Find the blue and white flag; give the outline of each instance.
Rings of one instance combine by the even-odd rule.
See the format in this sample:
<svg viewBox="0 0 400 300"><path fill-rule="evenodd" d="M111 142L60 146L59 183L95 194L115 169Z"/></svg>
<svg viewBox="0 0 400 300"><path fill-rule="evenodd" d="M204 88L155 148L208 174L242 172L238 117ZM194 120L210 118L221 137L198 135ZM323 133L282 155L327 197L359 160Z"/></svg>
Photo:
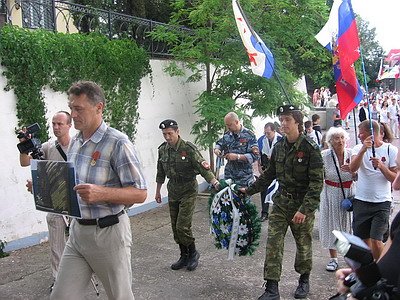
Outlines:
<svg viewBox="0 0 400 300"><path fill-rule="evenodd" d="M232 0L232 5L237 26L243 43L246 49L247 55L248 53L251 68L253 73L259 76L264 77L268 79L272 77L274 65L274 58L271 52L257 34L251 27L246 18L240 6L236 0Z"/></svg>

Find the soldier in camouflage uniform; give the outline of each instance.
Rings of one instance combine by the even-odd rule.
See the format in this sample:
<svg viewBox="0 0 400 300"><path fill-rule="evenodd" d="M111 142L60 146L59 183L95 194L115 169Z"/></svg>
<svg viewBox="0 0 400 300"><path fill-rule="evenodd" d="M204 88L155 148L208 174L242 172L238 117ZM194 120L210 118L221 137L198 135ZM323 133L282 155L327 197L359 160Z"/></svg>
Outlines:
<svg viewBox="0 0 400 300"><path fill-rule="evenodd" d="M225 170L225 179L232 179L237 184L241 186L248 186L254 181L254 177L252 164L260 158L257 140L254 133L242 126L236 113L230 112L225 116L224 120L225 124L229 131L226 132L221 139L217 141L214 152L217 156L222 156L228 160Z"/></svg>
<svg viewBox="0 0 400 300"><path fill-rule="evenodd" d="M181 252L179 260L170 266L174 270L178 270L185 267L190 271L194 270L198 264L198 260L200 256L195 246L195 240L192 233L192 221L198 190L198 184L196 180L196 175L200 174L205 180L213 185L217 190L219 187L219 183L211 171L208 164L194 145L181 139L179 133L178 125L176 121L168 119L160 123L159 127L162 131L164 137L166 141L158 147L158 153L157 172L156 179L157 185L155 197L156 202L161 204L161 196L160 189L165 180L165 177L170 178L167 185L171 222L174 239L179 246Z"/></svg>
<svg viewBox="0 0 400 300"><path fill-rule="evenodd" d="M242 188L241 191L251 195L264 190L277 177L280 187L275 197L273 208L269 221L268 235L264 268L264 278L266 282L266 288L264 294L258 298L262 300L275 300L280 299L278 284L281 275L284 244L284 239L289 226L295 239L297 250L294 268L300 275L299 283L294 295L297 299L306 298L309 292L309 277L312 266L312 232L314 221L314 213L319 204L320 195L323 185L323 162L319 148L314 141L306 137L303 133L303 115L294 105L285 105L279 107L277 111L285 137L277 142L272 152L269 166L256 182L246 189Z"/></svg>

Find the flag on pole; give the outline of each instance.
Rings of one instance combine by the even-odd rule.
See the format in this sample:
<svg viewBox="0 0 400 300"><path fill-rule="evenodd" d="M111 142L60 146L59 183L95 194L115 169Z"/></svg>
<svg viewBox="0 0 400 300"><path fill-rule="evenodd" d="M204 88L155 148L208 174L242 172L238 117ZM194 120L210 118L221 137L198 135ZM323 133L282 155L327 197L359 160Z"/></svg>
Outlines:
<svg viewBox="0 0 400 300"><path fill-rule="evenodd" d="M342 119L346 118L347 114L363 99L363 93L357 79L354 67L354 62L359 58L360 54L359 49L360 45L356 23L350 0L334 0L328 21L322 29L316 36L319 43L332 52L333 58L332 58L336 87L341 115Z"/></svg>
<svg viewBox="0 0 400 300"><path fill-rule="evenodd" d="M246 17L243 12L237 0L232 0L232 5L237 26L243 43L246 49L249 59L251 68L253 73L259 76L264 77L268 79L272 77L274 66L274 60L273 56L271 52L257 34L252 28L248 22Z"/></svg>

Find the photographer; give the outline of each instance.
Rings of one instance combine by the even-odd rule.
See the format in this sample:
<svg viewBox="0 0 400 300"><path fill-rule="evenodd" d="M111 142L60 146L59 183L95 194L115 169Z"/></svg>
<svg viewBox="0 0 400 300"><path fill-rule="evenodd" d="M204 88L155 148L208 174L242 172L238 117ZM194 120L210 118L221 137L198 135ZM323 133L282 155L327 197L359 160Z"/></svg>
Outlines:
<svg viewBox="0 0 400 300"><path fill-rule="evenodd" d="M71 139L69 133L71 126L71 117L69 113L64 111L59 111L52 117L52 127L56 140L50 140L42 144L43 155L41 158L48 160L62 161L67 160L64 157L69 145ZM64 250L66 237L65 232L67 227L67 223L63 216L50 213L48 213L46 217L49 233L49 241L51 252L51 262L52 274L54 278L54 281L50 288L51 290L57 277L59 263ZM24 167L30 165L30 160L33 158L31 154L24 153L20 153L20 165ZM28 137L20 138L20 142L25 142ZM29 191L30 185L30 181L28 180L27 186Z"/></svg>
<svg viewBox="0 0 400 300"><path fill-rule="evenodd" d="M389 299L399 299L398 292L400 288L400 272L399 268L400 262L400 211L393 220L391 225L389 238L385 245L381 258L378 260L377 265L379 269L381 277L386 280L386 287L394 287L393 291L389 295ZM338 293L343 294L349 292L349 288L344 284L345 277L354 271L349 268L344 269L339 269L336 273L336 277L338 281ZM358 299L352 296L354 295L349 295L347 299Z"/></svg>

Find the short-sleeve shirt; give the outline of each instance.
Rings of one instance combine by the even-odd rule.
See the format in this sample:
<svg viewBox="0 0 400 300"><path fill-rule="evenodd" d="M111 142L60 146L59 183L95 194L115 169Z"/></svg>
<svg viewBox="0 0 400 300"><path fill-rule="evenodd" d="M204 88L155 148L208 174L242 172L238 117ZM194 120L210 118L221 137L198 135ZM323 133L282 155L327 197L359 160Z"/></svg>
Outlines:
<svg viewBox="0 0 400 300"><path fill-rule="evenodd" d="M166 177L177 182L193 181L199 173L208 183L215 178L214 174L211 172L209 164L205 160L194 144L183 140L179 137L177 144L172 146L165 142L159 146L158 151L157 173L156 178L156 183L164 183Z"/></svg>
<svg viewBox="0 0 400 300"><path fill-rule="evenodd" d="M221 150L224 154L233 153L245 155L247 159L246 161L242 160L238 161L231 160L227 162L225 169L225 179L233 179L234 182L242 186L248 186L254 181L253 166L252 167L253 162L259 159L259 151L254 152L254 147L258 149L258 144L254 133L242 126L241 131L237 134L229 131L225 133L221 139L217 141L215 148Z"/></svg>
<svg viewBox="0 0 400 300"><path fill-rule="evenodd" d="M375 170L369 158L373 156L372 149L368 148L364 155L359 169L358 170L358 179L356 182L356 187L355 198L363 201L377 203L388 201L392 201L391 184L385 177L379 169ZM375 147L375 155L389 168L395 167L398 150L396 147L388 143L384 143L379 147ZM357 155L363 146L362 144L357 144L352 150L352 156Z"/></svg>
<svg viewBox="0 0 400 300"><path fill-rule="evenodd" d="M74 162L76 173L77 183L87 183L116 188L127 187L131 186L140 189L146 189L146 183L133 144L129 140L127 136L117 130L107 126L103 121L97 130L88 140L84 141L82 133L78 133L72 140L68 153L68 161ZM87 219L100 218L118 213L126 207L124 205L105 202L93 204L89 204L77 197L81 208L82 218Z"/></svg>

